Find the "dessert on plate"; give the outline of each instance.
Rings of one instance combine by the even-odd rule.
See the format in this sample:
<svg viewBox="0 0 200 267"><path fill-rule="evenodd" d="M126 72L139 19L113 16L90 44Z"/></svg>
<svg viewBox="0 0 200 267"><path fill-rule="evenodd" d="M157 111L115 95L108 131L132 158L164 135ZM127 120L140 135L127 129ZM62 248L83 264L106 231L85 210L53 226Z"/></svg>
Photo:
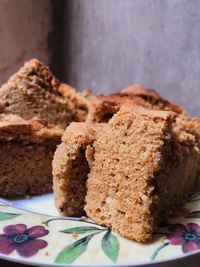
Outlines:
<svg viewBox="0 0 200 267"><path fill-rule="evenodd" d="M61 83L52 73L48 67L36 59L33 59L26 62L20 70L10 77L8 81L0 89L0 151L1 163L0 178L1 196L11 197L35 194L40 194L52 191L52 163L53 155L57 145L61 142L61 137L66 127L73 121L84 121L87 115L91 93L87 91L79 93L72 87L66 84Z"/></svg>
<svg viewBox="0 0 200 267"><path fill-rule="evenodd" d="M124 96L112 96L112 106L118 107L111 114L111 119L102 127L98 129L91 141L84 144L83 159L81 166L85 163L84 181L81 186L85 186L80 195L81 204L74 209L70 199L77 199L80 189L80 176L83 172L76 173L71 169L72 164L71 159L69 164L69 153L64 140L54 156L53 172L55 184L59 181L62 188L61 196L59 196L58 186L54 186L57 207L62 215L70 215L75 216L84 214L84 209L88 217L100 224L105 225L124 236L140 242L145 242L151 238L153 232L158 226L160 222L172 214L175 209L186 202L192 194L200 190L199 176L200 156L200 124L198 120L187 116L183 109L163 99L156 93L147 89L135 91L135 87L130 89L138 98L128 98L124 102ZM69 147L76 147L77 141L67 138ZM70 127L65 132L67 136L71 136ZM84 127L85 123L80 123L79 128ZM71 179L74 189L69 187ZM151 93L150 99L147 93ZM76 157L74 157L74 163L76 163ZM138 103L139 98L143 101ZM65 150L60 151L63 146ZM81 132L82 137L85 131Z"/></svg>
<svg viewBox="0 0 200 267"><path fill-rule="evenodd" d="M108 122L108 127L103 128L98 137L97 141L87 148L86 153L90 169L87 182L87 190L85 210L88 216L98 223L110 227L115 231L126 237L141 242L145 242L151 238L154 230L158 227L159 223L173 213L174 209L183 204L195 193L200 190L199 173L200 154L198 140L195 135L187 130L187 118L181 119L178 114L167 111L150 110L128 104L121 107L120 111L114 115L112 119Z"/></svg>
<svg viewBox="0 0 200 267"><path fill-rule="evenodd" d="M161 221L169 217L176 208L184 204L192 195L200 190L200 123L197 119L189 117L181 107L163 98L155 91L140 85L132 85L115 94L95 96L88 90L78 92L72 86L62 83L57 79L46 65L35 59L26 62L24 66L9 79L0 89L0 181L1 197L12 197L43 194L52 190L52 172L53 174L53 186L56 205L61 215L68 216L80 216L85 214L98 223L111 228L123 236L141 242L145 242L149 240Z"/></svg>

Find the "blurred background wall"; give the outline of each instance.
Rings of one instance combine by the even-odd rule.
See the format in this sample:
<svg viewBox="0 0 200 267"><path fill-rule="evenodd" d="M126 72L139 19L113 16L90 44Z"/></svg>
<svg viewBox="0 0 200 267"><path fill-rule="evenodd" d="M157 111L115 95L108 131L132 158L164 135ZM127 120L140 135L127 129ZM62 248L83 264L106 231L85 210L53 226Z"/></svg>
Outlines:
<svg viewBox="0 0 200 267"><path fill-rule="evenodd" d="M0 84L6 81L9 76L14 72L23 64L25 60L36 57L44 61L48 64L50 64L52 55L52 31L53 27L52 10L50 0L0 0Z"/></svg>
<svg viewBox="0 0 200 267"><path fill-rule="evenodd" d="M0 0L0 72L0 82L27 58L38 57L47 63L51 62L51 67L61 80L70 83L79 89L90 88L97 93L102 93L114 91L133 83L141 83L157 90L164 96L186 107L192 115L200 115L200 74L200 0L82 0L38 0L34 1L28 0Z"/></svg>

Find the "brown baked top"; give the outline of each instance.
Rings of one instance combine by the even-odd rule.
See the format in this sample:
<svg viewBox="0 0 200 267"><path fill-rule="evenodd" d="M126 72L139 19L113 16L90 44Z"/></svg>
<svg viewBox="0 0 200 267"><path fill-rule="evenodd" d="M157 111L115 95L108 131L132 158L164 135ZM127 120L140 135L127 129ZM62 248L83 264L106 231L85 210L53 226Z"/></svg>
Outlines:
<svg viewBox="0 0 200 267"><path fill-rule="evenodd" d="M133 84L135 85L131 85L121 90L122 93L130 95L143 96L141 95L146 96L152 97L156 99L160 99L161 97L162 96L155 91L155 90L147 88L140 84Z"/></svg>
<svg viewBox="0 0 200 267"><path fill-rule="evenodd" d="M133 95L129 95L121 93L112 93L114 94L106 95L101 95L96 97L96 99L94 99L94 103L97 105L101 104L108 105L112 104L115 105L120 106L126 102L129 101L135 102L134 103L140 105L148 106L148 104L141 98Z"/></svg>
<svg viewBox="0 0 200 267"><path fill-rule="evenodd" d="M7 83L8 84L12 87L19 86L19 82L21 82L25 83L27 88L30 86L36 86L36 85L55 94L59 94L58 88L60 83L58 79L53 75L48 66L47 66L38 60L36 59L32 59L26 62L25 62L24 66L21 67L18 72L17 72L10 77Z"/></svg>
<svg viewBox="0 0 200 267"><path fill-rule="evenodd" d="M48 124L44 121L37 119L39 118L34 118L30 120L25 120L20 117L16 115L10 114L9 115L1 114L0 117L0 141L23 141L34 142L38 143L51 139L57 141L55 140L60 140L63 133L62 129L54 125Z"/></svg>
<svg viewBox="0 0 200 267"><path fill-rule="evenodd" d="M152 89L147 88L142 85L138 84L134 84L136 85L131 85L126 88L122 89L121 92L130 96L137 96L143 99L147 102L152 105L153 109L166 110L170 110L177 113L183 113L184 111L181 107L165 99L159 94L154 90Z"/></svg>
<svg viewBox="0 0 200 267"><path fill-rule="evenodd" d="M98 133L105 125L105 123L97 123L83 122L77 123L79 122L72 122L66 129L62 137L62 141L64 142L68 142L70 140L81 142L83 144L89 144L95 140Z"/></svg>
<svg viewBox="0 0 200 267"><path fill-rule="evenodd" d="M149 109L140 106L132 105L130 104L132 103L127 103L123 105L122 106L120 109L120 113L124 113L129 112L136 113L134 114L139 115L146 116L153 119L159 119L168 120L170 118L174 118L176 117L176 113L171 111L159 110Z"/></svg>

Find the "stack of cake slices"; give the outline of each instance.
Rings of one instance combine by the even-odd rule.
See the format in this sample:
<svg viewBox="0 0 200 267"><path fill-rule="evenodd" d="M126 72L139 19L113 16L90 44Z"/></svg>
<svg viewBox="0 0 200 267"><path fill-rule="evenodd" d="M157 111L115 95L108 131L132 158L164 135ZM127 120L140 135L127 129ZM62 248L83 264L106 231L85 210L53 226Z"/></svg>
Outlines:
<svg viewBox="0 0 200 267"><path fill-rule="evenodd" d="M85 214L96 222L111 228L123 236L141 242L146 242L151 238L154 230L159 226L160 222L172 215L175 210L186 202L192 195L200 190L200 122L194 118L190 118L182 108L164 99L154 91L147 89L142 86L137 85L124 89L120 93L107 96L97 96L91 101L88 115L85 123L73 123L66 130L63 136L61 145L59 145L55 153L53 163L53 179L56 205L61 215L68 216L80 216Z"/></svg>
<svg viewBox="0 0 200 267"><path fill-rule="evenodd" d="M89 92L78 93L74 88L66 84L62 84L51 72L48 67L36 59L32 59L26 63L19 71L9 78L8 82L0 88L0 170L0 195L4 197L12 197L46 193L52 191L52 163L53 155L57 145L61 142L61 137L65 129L71 122L76 121L80 122L86 120L88 110Z"/></svg>
<svg viewBox="0 0 200 267"><path fill-rule="evenodd" d="M79 216L86 215L99 224L109 227L123 236L141 242L146 242L151 238L154 230L179 207L185 203L192 195L200 190L200 123L198 119L189 117L181 107L164 99L155 91L140 85L132 85L115 94L96 96L87 91L79 92L71 86L60 82L52 73L49 68L35 58L29 61L0 88L0 195L4 197L11 197L43 194L51 191L53 186L56 205L60 214L66 216Z"/></svg>

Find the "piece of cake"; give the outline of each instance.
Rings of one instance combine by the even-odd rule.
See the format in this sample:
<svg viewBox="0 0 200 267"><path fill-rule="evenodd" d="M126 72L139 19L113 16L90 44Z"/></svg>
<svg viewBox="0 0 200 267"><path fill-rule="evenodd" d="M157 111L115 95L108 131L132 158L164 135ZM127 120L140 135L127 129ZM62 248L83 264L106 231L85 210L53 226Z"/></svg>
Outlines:
<svg viewBox="0 0 200 267"><path fill-rule="evenodd" d="M86 121L91 122L108 122L116 112L118 112L121 106L127 102L144 107L159 110L166 110L173 111L177 113L183 113L183 109L173 103L168 101L164 99L155 91L151 89L148 89L141 85L132 85L124 89L119 93L116 93L108 95L102 95L95 97L91 100L89 110Z"/></svg>
<svg viewBox="0 0 200 267"><path fill-rule="evenodd" d="M0 114L0 170L0 195L3 197L13 197L29 195L36 195L46 193L52 191L52 161L54 152L61 139L63 132L62 128L50 125L43 121L36 118L29 120L25 120L17 115L9 114Z"/></svg>
<svg viewBox="0 0 200 267"><path fill-rule="evenodd" d="M167 218L176 208L185 203L193 193L197 192L200 188L199 177L198 177L200 157L199 146L199 138L196 134L195 124L199 126L199 122L195 122L183 115L168 111L152 110L140 107L133 106L132 104L126 104L121 107L119 112L109 121L107 126L101 130L97 139L93 144L87 147L86 154L89 164L90 171L88 175L86 201L85 210L87 215L97 223L110 227L123 236L141 242L145 242L151 238L154 230L158 227L159 223ZM193 124L193 130L189 130L189 124Z"/></svg>
<svg viewBox="0 0 200 267"><path fill-rule="evenodd" d="M83 215L83 208L85 203L86 187L87 173L88 175L89 169L88 164L85 156L85 152L87 145L92 144L97 137L99 131L105 124L83 123L74 123L76 122L70 124L67 128L62 138L62 143L58 147L55 153L53 161L53 185L56 205L61 215L70 216L79 216Z"/></svg>
<svg viewBox="0 0 200 267"><path fill-rule="evenodd" d="M10 114L10 113L18 115L23 118L28 120L36 116L37 117L48 122L49 123L57 125L63 128L67 126L73 121L79 121L79 112L81 116L80 120L84 120L87 111L82 115L82 111L84 104L80 104L81 100L78 100L78 95L76 98L76 90L71 86L60 83L58 79L53 75L48 67L41 62L35 59L31 60L26 62L20 70L9 78L8 82L0 88L0 101L5 107L4 114Z"/></svg>
<svg viewBox="0 0 200 267"><path fill-rule="evenodd" d="M89 91L77 92L75 88L66 84L61 83L51 72L49 68L41 62L35 59L26 62L19 71L9 78L8 82L0 88L0 125L1 165L0 178L1 196L13 197L16 196L23 196L27 194L41 194L52 190L52 165L51 163L56 146L61 142L61 137L64 130L72 121L85 121L92 95ZM4 138L6 132L6 141Z"/></svg>

